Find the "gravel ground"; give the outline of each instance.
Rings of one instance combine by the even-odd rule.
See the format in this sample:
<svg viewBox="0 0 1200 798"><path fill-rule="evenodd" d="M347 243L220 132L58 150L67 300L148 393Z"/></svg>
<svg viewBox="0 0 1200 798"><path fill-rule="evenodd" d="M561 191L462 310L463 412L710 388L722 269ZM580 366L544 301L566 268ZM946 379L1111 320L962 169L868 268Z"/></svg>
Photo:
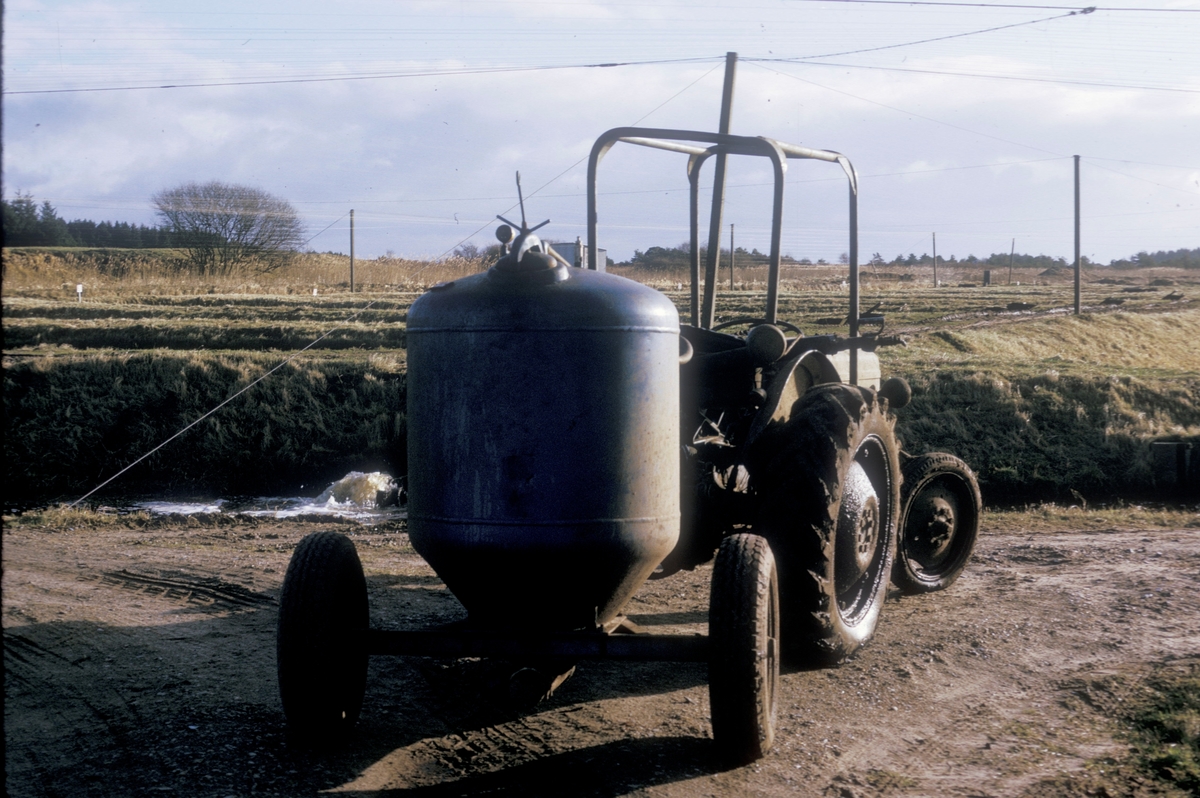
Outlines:
<svg viewBox="0 0 1200 798"><path fill-rule="evenodd" d="M214 516L75 526L43 526L6 519L3 540L6 784L10 796L210 796L342 794L405 796L500 795L1014 796L1176 795L1131 767L1119 723L1123 707L1152 674L1200 664L1200 519L1183 512L1167 527L1079 515L1052 523L1021 513L988 513L973 562L950 590L925 597L890 596L876 637L855 659L837 669L783 672L775 749L763 761L733 770L721 767L711 740L705 666L584 662L556 694L528 712L512 713L496 697L498 662L372 658L364 713L349 745L321 754L287 745L275 681L274 636L277 597L291 551L303 535L329 528L351 534L366 568L374 626L418 628L463 617L461 606L410 547L402 523L372 527L309 520L261 521ZM645 585L625 610L635 622L662 632L705 631L710 567Z"/></svg>

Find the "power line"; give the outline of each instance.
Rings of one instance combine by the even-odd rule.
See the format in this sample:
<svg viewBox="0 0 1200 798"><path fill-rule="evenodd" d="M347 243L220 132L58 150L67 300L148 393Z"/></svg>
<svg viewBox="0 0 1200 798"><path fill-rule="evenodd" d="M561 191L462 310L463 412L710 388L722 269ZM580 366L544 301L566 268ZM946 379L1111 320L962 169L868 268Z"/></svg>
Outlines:
<svg viewBox="0 0 1200 798"><path fill-rule="evenodd" d="M130 463L115 474L99 484L90 491L67 506L73 508L175 440L237 398L298 357L334 332L348 324L384 297L378 297L349 316L342 322L324 333L305 346L289 356L248 384L156 446Z"/></svg>
<svg viewBox="0 0 1200 798"><path fill-rule="evenodd" d="M1177 191L1195 196L1200 196L1200 191L1196 191L1172 186L1132 175L1127 174L1111 168L1092 163L1091 166L1131 179L1136 180L1164 188Z"/></svg>
<svg viewBox="0 0 1200 798"><path fill-rule="evenodd" d="M335 224L348 216L349 212L344 213L320 231L309 238L300 245L300 247L306 246L306 245L329 229Z"/></svg>
<svg viewBox="0 0 1200 798"><path fill-rule="evenodd" d="M1188 93L1200 93L1200 89L1109 83L1094 81L1085 81L1051 78L1044 78L937 70L821 62L809 60L773 59L744 58L740 60L753 62L766 60L803 65L822 66L851 69L862 69L962 77L1086 86L1109 88Z"/></svg>
<svg viewBox="0 0 1200 798"><path fill-rule="evenodd" d="M1169 164L1122 159L1104 158L1096 156L1087 156L1083 156L1093 161L1097 160L1131 164L1190 170L1200 170L1200 166L1187 166L1175 164Z"/></svg>
<svg viewBox="0 0 1200 798"><path fill-rule="evenodd" d="M1064 158L1068 156L1038 147L973 130L892 106L818 83L768 67L758 63L758 67L791 79L806 83L836 93L907 115L972 134L1045 153L1060 158ZM803 64L812 62L798 62Z"/></svg>
<svg viewBox="0 0 1200 798"><path fill-rule="evenodd" d="M1043 5L955 2L940 2L933 0L790 0L790 2L848 3L891 5L954 7L1011 9L1058 10L1073 10L1077 13L1091 13L1097 11L1114 12L1169 12L1200 13L1200 9L1162 8L1110 7L1091 6L1087 7Z"/></svg>
<svg viewBox="0 0 1200 798"><path fill-rule="evenodd" d="M91 87L31 90L2 91L3 95L20 95L106 92L219 87L339 82L389 79L507 73L572 69L585 69L713 61L716 57L687 58L563 65L489 67L388 73L378 73L321 77L288 78L202 82L156 85Z"/></svg>
<svg viewBox="0 0 1200 798"><path fill-rule="evenodd" d="M825 58L868 53L966 37L1072 17L1081 14L1090 14L1095 9L1084 9L1086 10L1033 20L966 32L936 37L904 43L880 46L826 54L793 58L765 59L759 60L773 60L793 62L819 58Z"/></svg>
<svg viewBox="0 0 1200 798"><path fill-rule="evenodd" d="M702 75L649 111L634 122L633 126L637 125L691 88L716 70L717 65ZM546 187L571 171L581 163L586 160L588 155L577 161L530 193L529 197L533 197ZM464 244L492 224L494 220L489 221L440 255L439 259L445 256ZM508 213L516 207L515 203L500 214ZM422 270L428 267L423 267L410 275L410 279Z"/></svg>

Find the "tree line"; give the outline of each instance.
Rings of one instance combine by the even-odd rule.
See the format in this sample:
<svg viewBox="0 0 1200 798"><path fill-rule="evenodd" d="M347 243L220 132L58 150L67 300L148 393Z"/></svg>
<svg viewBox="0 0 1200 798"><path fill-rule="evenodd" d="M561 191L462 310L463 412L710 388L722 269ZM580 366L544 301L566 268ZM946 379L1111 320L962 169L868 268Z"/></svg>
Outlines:
<svg viewBox="0 0 1200 798"><path fill-rule="evenodd" d="M1200 248L1194 249L1183 249L1150 253L1145 251L1140 252L1130 258L1113 261L1110 265L1116 268L1123 268L1127 269L1157 267L1169 267L1189 269L1200 269Z"/></svg>
<svg viewBox="0 0 1200 798"><path fill-rule="evenodd" d="M671 269L688 268L690 264L690 245L686 242L673 247L652 246L644 251L636 250L630 260L615 264L619 266L630 266L651 269ZM734 251L736 256L735 263L739 266L764 266L769 264L769 255L754 249L748 250L743 247L736 247ZM786 254L781 256L781 265L826 265L827 261L820 259L815 262L806 258L796 259ZM721 262L727 265L730 261L730 250L723 247L720 251ZM707 247L703 246L700 249L700 263L704 264L707 254ZM838 262L849 263L848 255L843 254Z"/></svg>
<svg viewBox="0 0 1200 798"><path fill-rule="evenodd" d="M48 200L43 202L39 207L32 196L18 192L13 200L3 200L3 247L40 246L116 248L167 248L176 246L175 237L169 228L133 224L125 222L94 221L81 219L66 222Z"/></svg>
<svg viewBox="0 0 1200 798"><path fill-rule="evenodd" d="M981 269L1000 269L1009 267L1046 270L1073 268L1073 262L1064 257L1004 252L981 258L971 254L960 260L953 254L948 256L938 255L938 264L961 267L977 267ZM1107 266L1118 269L1161 267L1200 269L1200 248L1147 253L1143 251L1127 259L1112 260ZM652 246L643 251L638 249L630 259L617 265L639 267L652 270L687 269L690 263L690 245L684 243L673 247ZM898 254L890 259L877 252L862 264L863 268L874 269L933 266L933 257L927 253ZM769 264L769 256L754 249L748 251L739 246L736 250L736 265L748 267ZM830 265L825 259L795 258L789 255L782 255L781 264L787 266ZM730 250L721 248L721 263L727 267L730 261ZM1083 255L1082 266L1089 268L1105 265L1093 262ZM837 260L838 264L849 264L848 253L842 253ZM700 249L702 264L705 260L706 246Z"/></svg>
<svg viewBox="0 0 1200 798"><path fill-rule="evenodd" d="M119 248L176 248L186 251L185 269L206 276L229 274L243 268L266 272L285 264L307 241L297 212L289 202L253 187L211 181L206 183L192 182L158 192L150 199L164 225L152 227L121 222L65 221L47 199L39 207L31 195L18 192L14 200L3 200L3 245L7 247L40 246Z"/></svg>

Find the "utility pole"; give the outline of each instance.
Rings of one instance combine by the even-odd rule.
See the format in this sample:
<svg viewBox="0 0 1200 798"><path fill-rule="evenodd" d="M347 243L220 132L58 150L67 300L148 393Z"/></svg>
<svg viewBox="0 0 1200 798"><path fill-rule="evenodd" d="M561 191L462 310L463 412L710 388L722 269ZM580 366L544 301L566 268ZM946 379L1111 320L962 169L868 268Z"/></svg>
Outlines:
<svg viewBox="0 0 1200 798"><path fill-rule="evenodd" d="M936 237L936 232L932 233L933 261L933 283L934 287L938 287L937 270L937 260Z"/></svg>
<svg viewBox="0 0 1200 798"><path fill-rule="evenodd" d="M1008 284L1011 285L1012 281L1013 261L1015 253L1015 236L1012 240L1012 243L1010 251L1010 265L1008 279Z"/></svg>
<svg viewBox="0 0 1200 798"><path fill-rule="evenodd" d="M730 286L731 292L734 288L734 273L736 257L735 240L735 227L734 223L730 223L731 233L730 237L731 245Z"/></svg>
<svg viewBox="0 0 1200 798"><path fill-rule="evenodd" d="M354 292L354 263L355 259L354 238L354 210L350 209L350 267L349 278L350 292Z"/></svg>
<svg viewBox="0 0 1200 798"><path fill-rule="evenodd" d="M1080 215L1080 156L1075 154L1074 159L1074 251L1075 257L1074 280L1074 314L1078 316L1081 312L1081 238Z"/></svg>
<svg viewBox="0 0 1200 798"><path fill-rule="evenodd" d="M722 151L716 155L707 258L705 275L704 312L700 325L706 329L713 327L715 314L715 295L719 255L720 228L722 224L723 198L725 185L726 153ZM719 127L719 134L724 135L729 134L737 56L736 52L727 52Z"/></svg>

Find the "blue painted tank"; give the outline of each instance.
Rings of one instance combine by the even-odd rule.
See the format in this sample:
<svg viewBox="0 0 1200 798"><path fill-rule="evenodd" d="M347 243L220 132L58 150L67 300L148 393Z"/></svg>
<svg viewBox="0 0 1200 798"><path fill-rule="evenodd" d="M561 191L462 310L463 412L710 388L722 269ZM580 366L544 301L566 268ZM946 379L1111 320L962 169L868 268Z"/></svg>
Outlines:
<svg viewBox="0 0 1200 798"><path fill-rule="evenodd" d="M473 623L497 628L580 629L610 621L674 545L679 533L679 324L675 306L660 292L618 276L563 266L523 237L521 245L486 272L431 289L414 303L408 314L408 440L409 530L412 543L465 606Z"/></svg>

